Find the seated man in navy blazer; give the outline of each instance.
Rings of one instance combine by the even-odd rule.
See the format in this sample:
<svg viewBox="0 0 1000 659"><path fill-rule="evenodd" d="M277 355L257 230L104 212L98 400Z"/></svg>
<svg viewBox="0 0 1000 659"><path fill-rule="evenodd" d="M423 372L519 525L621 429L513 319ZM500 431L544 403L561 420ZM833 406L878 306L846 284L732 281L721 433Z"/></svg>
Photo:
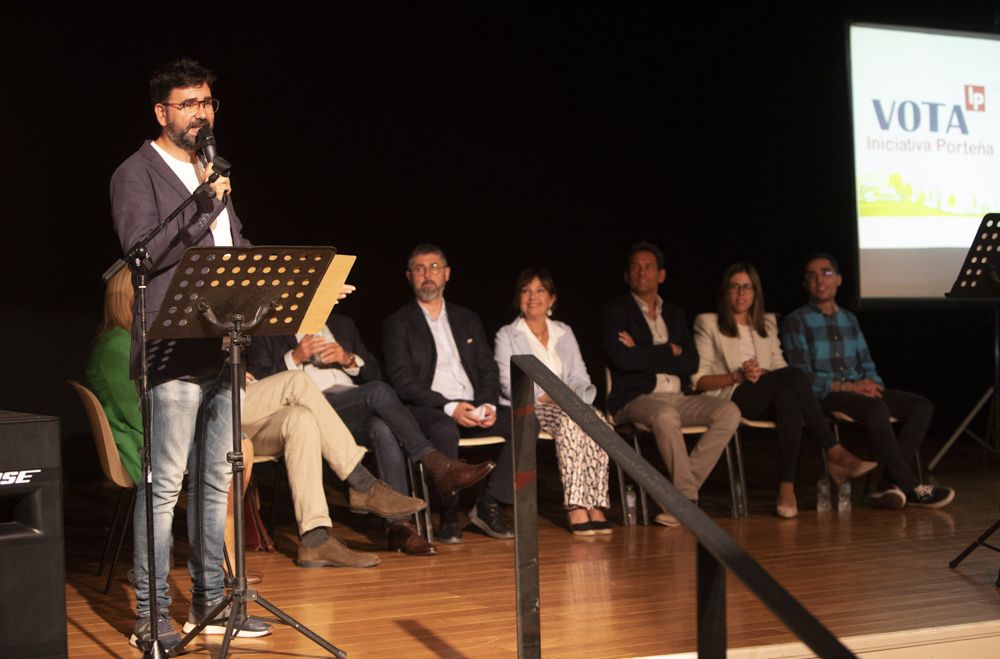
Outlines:
<svg viewBox="0 0 1000 659"><path fill-rule="evenodd" d="M347 427L360 443L369 445L374 451L381 477L396 491L406 493L408 488L403 450L412 460L422 462L437 488L445 495L451 495L476 483L489 474L495 465L491 461L470 465L448 457L432 445L389 385L381 381L381 371L375 356L366 348L352 319L341 314L331 314L321 334L255 337L251 350L250 371L259 378L286 370L303 370L314 380ZM389 548L415 555L433 555L437 550L420 535L407 517L394 517L389 522Z"/></svg>
<svg viewBox="0 0 1000 659"><path fill-rule="evenodd" d="M500 453L496 470L490 477L487 488L469 514L470 522L491 537L510 538L514 535L497 503L513 503L513 474L510 408L499 406L499 373L480 318L474 312L444 300L443 291L451 273L443 252L437 245L418 245L411 253L406 274L417 298L386 319L383 325L383 347L389 379L428 437L440 451L453 458L458 457L458 438L498 435L507 439ZM445 543L462 542L462 533L457 514L458 497L444 497L438 541Z"/></svg>
<svg viewBox="0 0 1000 659"><path fill-rule="evenodd" d="M643 242L630 247L625 278L631 292L602 308L602 340L612 378L611 390L608 394L608 407L617 423L639 422L653 430L660 452L676 488L692 501L697 501L699 489L711 472L740 421L740 409L730 401L708 396L690 395L690 377L698 368L698 355L682 310L662 300L657 291L666 274L662 251L655 245ZM705 425L709 427L688 455L681 429L685 425ZM656 522L666 526L677 526L678 520L666 511L656 516Z"/></svg>

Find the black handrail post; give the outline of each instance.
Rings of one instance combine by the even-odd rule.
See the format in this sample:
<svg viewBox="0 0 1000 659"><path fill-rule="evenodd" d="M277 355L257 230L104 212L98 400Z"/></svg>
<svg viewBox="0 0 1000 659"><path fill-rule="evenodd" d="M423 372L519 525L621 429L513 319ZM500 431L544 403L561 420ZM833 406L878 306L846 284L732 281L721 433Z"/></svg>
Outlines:
<svg viewBox="0 0 1000 659"><path fill-rule="evenodd" d="M519 659L532 659L541 657L540 626L540 600L537 513L537 476L536 449L538 437L538 423L534 408L534 383L515 363L511 365L512 388L512 431L514 474L515 571L517 608L517 646Z"/></svg>
<svg viewBox="0 0 1000 659"><path fill-rule="evenodd" d="M697 646L699 659L725 659L727 644L726 597L726 571L717 559L699 542L696 555L697 591Z"/></svg>
<svg viewBox="0 0 1000 659"><path fill-rule="evenodd" d="M720 629L721 649L707 656L725 657L725 609L716 605L725 602L725 570L729 570L797 636L814 652L825 659L853 659L854 655L709 517L683 495L655 468L631 447L564 383L533 355L513 355L511 359L514 410L513 441L515 468L515 530L519 535L515 542L518 607L518 650L521 657L540 657L540 603L538 592L537 499L535 453L538 427L533 400L535 383L641 487L656 501L671 512L698 541L698 553L706 556L697 569L706 569L704 608L700 581L698 608L699 622L703 611L715 611L714 617L705 617ZM711 626L706 626L705 639L712 638ZM699 628L699 648L703 633Z"/></svg>

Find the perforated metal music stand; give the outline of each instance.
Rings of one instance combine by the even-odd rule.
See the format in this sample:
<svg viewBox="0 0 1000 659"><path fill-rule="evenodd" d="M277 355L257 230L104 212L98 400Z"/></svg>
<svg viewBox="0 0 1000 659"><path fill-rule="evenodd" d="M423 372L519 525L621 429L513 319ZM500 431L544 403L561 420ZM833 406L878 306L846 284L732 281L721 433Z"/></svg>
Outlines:
<svg viewBox="0 0 1000 659"><path fill-rule="evenodd" d="M149 368L152 373L169 367L174 346L179 340L225 336L229 338L228 355L231 376L233 447L227 458L232 464L234 492L242 492L244 467L241 446L241 406L239 393L244 377L242 350L250 341L250 335L313 333L319 331L339 297L355 257L338 255L333 247L266 246L247 248L223 247L193 248L186 251L178 264L157 317L150 329ZM235 563L233 586L225 598L198 623L169 654L176 655L211 621L231 605L220 656L226 657L231 639L246 616L247 601L257 602L285 624L291 626L335 656L346 657L346 653L313 632L247 586L245 558L243 497L234 495Z"/></svg>
<svg viewBox="0 0 1000 659"><path fill-rule="evenodd" d="M947 297L960 300L967 300L969 304L992 309L993 321L993 382L939 451L928 464L928 470L933 470L955 442L965 433L993 455L1000 454L1000 214L992 213L984 216L954 284ZM985 431L982 438L968 427L987 405L989 405Z"/></svg>

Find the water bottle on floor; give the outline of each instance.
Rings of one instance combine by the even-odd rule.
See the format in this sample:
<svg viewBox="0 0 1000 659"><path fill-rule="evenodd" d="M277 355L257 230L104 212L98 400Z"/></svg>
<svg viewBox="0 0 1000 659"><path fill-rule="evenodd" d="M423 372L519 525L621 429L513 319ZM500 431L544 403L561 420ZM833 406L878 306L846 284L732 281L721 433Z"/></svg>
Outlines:
<svg viewBox="0 0 1000 659"><path fill-rule="evenodd" d="M625 522L627 526L632 526L637 524L636 499L636 493L634 487L630 484L626 486L625 503L626 507L625 512Z"/></svg>
<svg viewBox="0 0 1000 659"><path fill-rule="evenodd" d="M831 512L830 487L829 480L825 477L821 477L817 483L817 512Z"/></svg>
<svg viewBox="0 0 1000 659"><path fill-rule="evenodd" d="M838 489L838 499L837 508L838 512L849 512L852 506L851 499L851 486L850 481L846 481L840 485Z"/></svg>

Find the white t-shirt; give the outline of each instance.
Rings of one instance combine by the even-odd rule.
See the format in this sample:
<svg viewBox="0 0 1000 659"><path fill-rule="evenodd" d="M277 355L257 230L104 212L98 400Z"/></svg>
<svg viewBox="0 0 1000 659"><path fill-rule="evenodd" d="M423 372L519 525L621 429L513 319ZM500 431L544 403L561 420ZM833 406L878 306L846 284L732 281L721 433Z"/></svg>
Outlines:
<svg viewBox="0 0 1000 659"><path fill-rule="evenodd" d="M180 160L169 154L154 141L150 143L164 161L178 177L190 193L194 193L200 183L195 165L187 161ZM215 246L220 247L233 246L228 208L223 209L210 226Z"/></svg>

